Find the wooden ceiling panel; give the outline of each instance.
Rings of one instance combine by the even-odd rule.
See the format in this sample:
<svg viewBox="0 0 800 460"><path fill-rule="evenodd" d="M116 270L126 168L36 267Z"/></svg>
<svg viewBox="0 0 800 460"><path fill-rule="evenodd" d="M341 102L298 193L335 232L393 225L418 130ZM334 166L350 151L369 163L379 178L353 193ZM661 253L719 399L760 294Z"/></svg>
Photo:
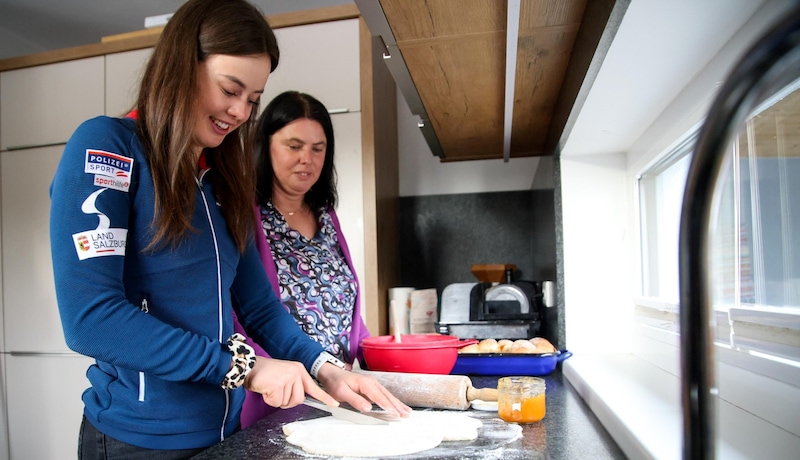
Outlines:
<svg viewBox="0 0 800 460"><path fill-rule="evenodd" d="M506 2L501 0L381 0L380 3L397 42L457 36L478 33L506 31Z"/></svg>
<svg viewBox="0 0 800 460"><path fill-rule="evenodd" d="M389 45L395 42L413 84L409 97L404 86L400 88L409 99L424 107L424 113L415 113L427 118L441 149L442 161L503 158L504 137L507 28L507 2L502 0L355 0L360 8L375 11L374 4L379 3L378 14L391 31L392 37L383 41ZM587 0L521 0L517 48L513 114L510 151L510 157L553 155L552 139L565 129L565 115L571 110L564 105L575 103L583 76L569 73L586 72L603 56L594 53L604 29L582 31L583 20L588 16L593 27L608 19L616 0L592 0L599 3L587 15ZM577 39L582 43L581 62L572 62ZM562 89L568 80L568 95Z"/></svg>
<svg viewBox="0 0 800 460"><path fill-rule="evenodd" d="M587 0L522 0L520 4L520 32L531 29L571 24L579 28L585 6Z"/></svg>
<svg viewBox="0 0 800 460"><path fill-rule="evenodd" d="M572 49L578 30L578 25L573 24L567 26L549 27L520 31L518 45L511 143L511 157L544 155L547 136L571 54Z"/></svg>
<svg viewBox="0 0 800 460"><path fill-rule="evenodd" d="M498 54L502 55L505 47L505 34L496 33L474 34L464 37L412 42L399 45L414 82L427 82L416 86L424 106L436 108L429 112L430 120L448 159L463 159L474 156L477 151L481 156L502 153L504 75L503 66L493 65Z"/></svg>

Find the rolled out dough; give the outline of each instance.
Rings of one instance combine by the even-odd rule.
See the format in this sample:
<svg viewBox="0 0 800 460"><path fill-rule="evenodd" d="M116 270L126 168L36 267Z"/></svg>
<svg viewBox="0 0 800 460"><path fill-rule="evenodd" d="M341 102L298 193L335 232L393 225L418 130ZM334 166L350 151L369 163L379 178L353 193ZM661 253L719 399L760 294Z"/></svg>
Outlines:
<svg viewBox="0 0 800 460"><path fill-rule="evenodd" d="M311 454L352 457L384 457L410 454L434 448L444 441L471 440L477 438L477 431L482 425L481 421L456 411L414 411L407 419L391 419L388 425L361 425L329 416L315 419L288 423L282 427L287 442L298 447Z"/></svg>

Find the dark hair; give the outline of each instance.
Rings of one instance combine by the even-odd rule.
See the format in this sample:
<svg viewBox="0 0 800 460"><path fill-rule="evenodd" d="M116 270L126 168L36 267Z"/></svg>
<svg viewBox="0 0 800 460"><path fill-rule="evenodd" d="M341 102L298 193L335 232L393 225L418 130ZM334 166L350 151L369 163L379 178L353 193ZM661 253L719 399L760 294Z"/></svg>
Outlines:
<svg viewBox="0 0 800 460"><path fill-rule="evenodd" d="M305 118L317 121L322 127L326 137L326 150L324 163L318 180L305 195L304 200L314 211L323 207L327 209L335 207L337 202L336 179L336 173L334 165L334 136L331 118L326 108L319 100L308 94L295 91L287 91L275 97L267 106L259 118L256 136L257 197L260 204L264 205L272 198L274 175L270 152L270 142L273 134L295 120Z"/></svg>
<svg viewBox="0 0 800 460"><path fill-rule="evenodd" d="M177 245L187 231L192 231L191 218L194 209L196 160L191 150L196 102L198 64L213 55L254 56L264 55L270 58L272 71L278 66L279 51L275 35L261 12L247 0L189 0L179 8L167 23L144 71L137 101L137 129L153 176L156 204L153 237L148 250L162 243ZM259 107L253 106L250 119L226 137L218 147L205 150L206 161L213 168L209 173L228 228L242 252L252 232L252 201L255 188L252 157L255 119Z"/></svg>

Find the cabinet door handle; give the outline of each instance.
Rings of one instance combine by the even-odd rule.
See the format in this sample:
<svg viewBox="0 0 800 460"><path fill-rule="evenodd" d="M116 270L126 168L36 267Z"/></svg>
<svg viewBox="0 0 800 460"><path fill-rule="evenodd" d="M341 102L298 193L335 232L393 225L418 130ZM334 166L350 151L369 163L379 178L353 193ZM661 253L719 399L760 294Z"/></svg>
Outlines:
<svg viewBox="0 0 800 460"><path fill-rule="evenodd" d="M335 109L330 109L328 110L329 114L333 115L334 114L347 113L351 112L349 108L337 108Z"/></svg>

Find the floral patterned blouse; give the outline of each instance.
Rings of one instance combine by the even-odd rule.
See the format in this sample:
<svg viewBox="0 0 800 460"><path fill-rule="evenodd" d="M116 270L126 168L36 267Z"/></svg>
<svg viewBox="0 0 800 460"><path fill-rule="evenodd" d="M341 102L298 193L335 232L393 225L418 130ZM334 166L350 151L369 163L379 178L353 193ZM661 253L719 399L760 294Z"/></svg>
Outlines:
<svg viewBox="0 0 800 460"><path fill-rule="evenodd" d="M308 239L299 232L289 227L281 213L270 202L265 206L261 206L261 221L263 230L275 261L280 288L279 297L300 326L308 335L322 345L324 349L344 362L352 363L354 357L350 357L350 335L358 287L355 278L339 246L337 234L329 213L324 208L317 211L319 230L312 239Z"/></svg>

